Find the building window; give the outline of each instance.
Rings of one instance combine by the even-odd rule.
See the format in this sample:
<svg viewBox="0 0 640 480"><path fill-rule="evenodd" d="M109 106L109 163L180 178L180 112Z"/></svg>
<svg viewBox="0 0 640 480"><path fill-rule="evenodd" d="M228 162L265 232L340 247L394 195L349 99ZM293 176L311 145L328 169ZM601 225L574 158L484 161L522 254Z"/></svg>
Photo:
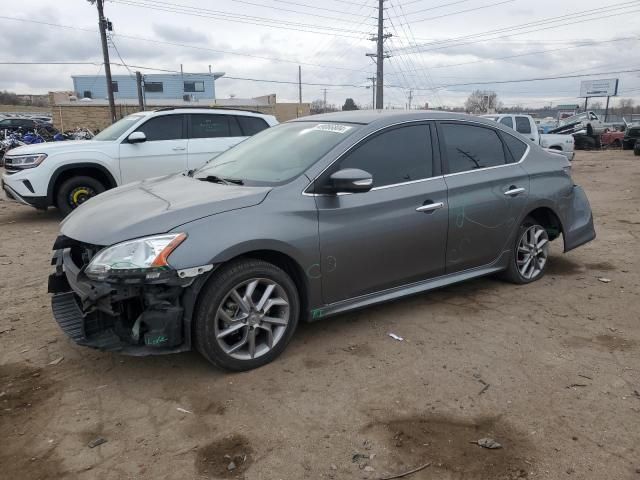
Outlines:
<svg viewBox="0 0 640 480"><path fill-rule="evenodd" d="M157 92L162 93L163 91L163 83L161 82L146 82L144 83L145 91L148 92Z"/></svg>
<svg viewBox="0 0 640 480"><path fill-rule="evenodd" d="M115 94L116 93L119 91L118 88L118 82L116 81L112 81L112 90Z"/></svg>
<svg viewBox="0 0 640 480"><path fill-rule="evenodd" d="M184 92L192 93L193 92L203 92L205 91L204 86L204 81L185 81L184 84Z"/></svg>
<svg viewBox="0 0 640 480"><path fill-rule="evenodd" d="M83 98L87 98L91 99L92 97L92 92L89 90L85 90L83 93Z"/></svg>

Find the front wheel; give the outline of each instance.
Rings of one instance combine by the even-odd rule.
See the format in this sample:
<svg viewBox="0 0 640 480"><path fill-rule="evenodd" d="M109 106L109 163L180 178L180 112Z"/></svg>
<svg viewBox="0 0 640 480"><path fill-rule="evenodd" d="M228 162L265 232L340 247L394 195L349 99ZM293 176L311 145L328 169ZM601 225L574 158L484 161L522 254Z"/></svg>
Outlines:
<svg viewBox="0 0 640 480"><path fill-rule="evenodd" d="M520 227L512 253L508 269L504 273L505 279L517 284L523 284L530 283L539 279L544 275L547 265L549 254L549 238L546 229L537 223L533 218L527 217Z"/></svg>
<svg viewBox="0 0 640 480"><path fill-rule="evenodd" d="M287 273L273 264L258 259L243 259L224 266L215 275L203 290L195 318L195 342L198 350L214 365L233 371L243 371L259 367L274 360L283 351L290 340L297 326L299 315L299 296L296 286Z"/></svg>
<svg viewBox="0 0 640 480"><path fill-rule="evenodd" d="M105 186L93 177L85 176L74 176L64 181L58 189L56 197L56 204L58 208L65 216L90 198L105 191Z"/></svg>

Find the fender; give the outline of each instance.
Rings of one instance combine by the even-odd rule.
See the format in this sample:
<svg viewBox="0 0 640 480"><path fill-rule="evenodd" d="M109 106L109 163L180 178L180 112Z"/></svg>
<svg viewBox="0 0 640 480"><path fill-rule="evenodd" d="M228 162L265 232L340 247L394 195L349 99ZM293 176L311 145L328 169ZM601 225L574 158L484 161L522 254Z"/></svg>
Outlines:
<svg viewBox="0 0 640 480"><path fill-rule="evenodd" d="M47 200L49 204L53 204L53 189L59 176L66 171L81 168L93 168L100 171L108 178L110 183L109 188L113 188L119 185L117 181L108 169L102 165L97 163L83 162L78 163L71 163L58 167L51 176L48 184L47 193Z"/></svg>

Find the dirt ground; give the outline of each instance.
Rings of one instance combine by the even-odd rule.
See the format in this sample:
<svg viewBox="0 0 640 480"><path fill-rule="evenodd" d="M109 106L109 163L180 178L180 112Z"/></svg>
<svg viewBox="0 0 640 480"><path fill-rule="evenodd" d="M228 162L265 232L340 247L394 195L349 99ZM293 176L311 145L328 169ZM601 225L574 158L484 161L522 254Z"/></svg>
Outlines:
<svg viewBox="0 0 640 480"><path fill-rule="evenodd" d="M284 355L270 365L248 373L230 374L213 368L195 353L161 357L133 358L89 350L72 344L54 323L46 291L51 249L60 218L55 211L41 212L2 200L0 209L0 479L205 479L209 478L284 479L379 479L430 464L406 479L640 479L640 159L628 151L580 152L574 162L574 180L586 188L595 214L598 239L565 255L556 241L547 276L530 286L513 286L488 277L300 327ZM470 442L486 437L496 439L504 448L491 451ZM107 442L90 449L89 443L101 437ZM392 340L390 331L405 340Z"/></svg>

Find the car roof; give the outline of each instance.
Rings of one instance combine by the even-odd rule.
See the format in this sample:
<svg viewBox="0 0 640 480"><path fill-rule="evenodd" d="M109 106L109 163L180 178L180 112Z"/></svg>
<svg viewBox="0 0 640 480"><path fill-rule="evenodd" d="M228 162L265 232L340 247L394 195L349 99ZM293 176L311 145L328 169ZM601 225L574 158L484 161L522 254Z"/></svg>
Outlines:
<svg viewBox="0 0 640 480"><path fill-rule="evenodd" d="M261 112L253 110L248 110L234 109L222 107L164 107L152 111L152 113L170 112L181 113L213 113L225 115L263 116L267 116L270 114L265 114Z"/></svg>
<svg viewBox="0 0 640 480"><path fill-rule="evenodd" d="M289 121L291 122L310 121L317 121L353 123L368 125L374 124L383 126L401 122L427 120L472 120L478 123L485 123L488 125L495 126L495 122L475 116L466 114L452 112L432 110L357 110L351 111L333 112L303 117Z"/></svg>

